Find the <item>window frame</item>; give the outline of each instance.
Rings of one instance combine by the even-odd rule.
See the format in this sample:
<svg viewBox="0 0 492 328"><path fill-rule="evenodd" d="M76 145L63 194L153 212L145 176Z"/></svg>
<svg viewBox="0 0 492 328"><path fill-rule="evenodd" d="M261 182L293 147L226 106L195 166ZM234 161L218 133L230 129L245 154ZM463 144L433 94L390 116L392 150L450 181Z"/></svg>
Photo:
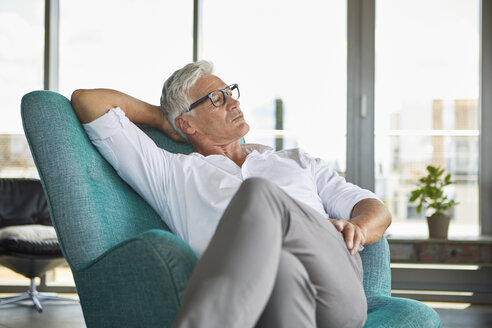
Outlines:
<svg viewBox="0 0 492 328"><path fill-rule="evenodd" d="M492 235L492 202L490 201L492 198L492 154L489 149L492 149L492 95L485 90L492 90L492 2L481 0L481 6L480 39L480 97L479 102L480 106L480 117L479 160L479 209L480 231L481 235Z"/></svg>
<svg viewBox="0 0 492 328"><path fill-rule="evenodd" d="M347 89L347 180L364 188L374 191L375 185L374 156L374 127L375 114L374 101L375 79L375 0L348 0L348 23L347 42L348 46ZM492 190L492 153L487 150L492 149L492 95L485 90L492 90L492 2L482 0L480 18L480 87L479 102L480 106L479 169L479 211L480 235L488 235L492 234Z"/></svg>
<svg viewBox="0 0 492 328"><path fill-rule="evenodd" d="M375 184L374 155L374 130L375 42L375 0L348 0L348 36L347 100L347 180L363 187L374 191ZM393 292L393 296L412 298L424 301L433 301L490 302L492 295L489 291L491 285L489 279L491 267L480 267L476 270L442 270L447 267L443 264L442 269L426 270L402 267L392 268L392 286L397 289L424 291L425 294L409 294L397 290ZM492 89L492 1L481 0L480 9L480 85L479 102L480 106L479 169L479 211L480 237L492 234L492 201L492 153L487 151L492 148L492 96L485 91ZM451 291L470 291L470 281L474 282L479 292L475 291L471 297L448 295L440 295L438 291L432 291L437 285L432 283L446 278L447 283L445 289ZM425 291L430 291L427 295Z"/></svg>
<svg viewBox="0 0 492 328"><path fill-rule="evenodd" d="M58 91L59 87L59 22L60 18L59 11L59 0L45 0L45 19L44 66L44 90Z"/></svg>

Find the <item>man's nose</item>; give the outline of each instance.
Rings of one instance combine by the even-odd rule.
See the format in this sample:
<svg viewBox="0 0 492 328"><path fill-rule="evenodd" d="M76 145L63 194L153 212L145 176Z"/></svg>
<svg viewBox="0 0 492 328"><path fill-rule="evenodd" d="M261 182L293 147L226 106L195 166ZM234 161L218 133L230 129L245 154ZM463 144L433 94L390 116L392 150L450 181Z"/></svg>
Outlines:
<svg viewBox="0 0 492 328"><path fill-rule="evenodd" d="M227 95L226 106L226 110L231 111L232 111L236 108L239 108L240 104L239 100L232 98L234 97L228 96Z"/></svg>

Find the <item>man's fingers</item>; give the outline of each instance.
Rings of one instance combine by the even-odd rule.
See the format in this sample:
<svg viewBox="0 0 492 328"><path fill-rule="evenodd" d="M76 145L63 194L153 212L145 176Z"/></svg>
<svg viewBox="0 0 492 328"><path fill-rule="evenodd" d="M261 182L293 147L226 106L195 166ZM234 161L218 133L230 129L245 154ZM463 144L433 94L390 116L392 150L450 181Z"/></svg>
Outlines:
<svg viewBox="0 0 492 328"><path fill-rule="evenodd" d="M356 228L355 227L354 242L354 246L351 250L351 255L355 255L358 251L360 246L363 242L363 237L361 232L360 229Z"/></svg>
<svg viewBox="0 0 492 328"><path fill-rule="evenodd" d="M354 243L354 236L355 230L352 224L348 223L346 224L345 225L343 231L345 241L348 249L351 250L353 249Z"/></svg>
<svg viewBox="0 0 492 328"><path fill-rule="evenodd" d="M354 247L351 252L352 255L354 255L359 251L363 249L363 246L362 246L365 242L365 236L361 229L356 225L354 225L356 233L355 232L354 241Z"/></svg>
<svg viewBox="0 0 492 328"><path fill-rule="evenodd" d="M354 243L356 247L354 248L358 249L359 248L358 246L363 244L364 242L364 237L360 229L356 228L357 233L355 235L354 239Z"/></svg>
<svg viewBox="0 0 492 328"><path fill-rule="evenodd" d="M342 220L336 219L331 219L330 217L329 221L334 225L337 230L337 231L342 232L344 228L344 222Z"/></svg>
<svg viewBox="0 0 492 328"><path fill-rule="evenodd" d="M356 225L344 220L336 219L329 219L339 232L343 234L346 245L349 252L352 256L357 254L361 245L363 245L365 241L365 237L360 228Z"/></svg>
<svg viewBox="0 0 492 328"><path fill-rule="evenodd" d="M352 256L356 254L359 250L360 246L364 244L365 240L365 237L360 228L356 225L344 220L336 219L329 219L339 232L343 233L344 240L346 244L347 248Z"/></svg>

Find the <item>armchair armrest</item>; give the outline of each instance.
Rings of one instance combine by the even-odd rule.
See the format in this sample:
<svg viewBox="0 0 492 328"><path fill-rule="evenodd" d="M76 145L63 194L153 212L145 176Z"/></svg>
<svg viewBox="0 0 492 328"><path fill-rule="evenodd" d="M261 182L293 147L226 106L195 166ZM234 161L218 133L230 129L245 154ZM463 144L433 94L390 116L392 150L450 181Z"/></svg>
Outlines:
<svg viewBox="0 0 492 328"><path fill-rule="evenodd" d="M368 317L364 328L402 327L428 327L437 328L441 326L441 322L438 314L431 308L424 304L414 300L391 297L391 280L390 257L389 246L386 237L383 236L378 242L367 246L360 254L362 259L364 271L364 289L367 297L368 313Z"/></svg>
<svg viewBox="0 0 492 328"><path fill-rule="evenodd" d="M367 297L376 296L390 296L391 292L391 280L390 257L389 245L385 236L383 236L379 241L373 244L366 246L364 250L360 254L362 260L364 272L364 289Z"/></svg>
<svg viewBox="0 0 492 328"><path fill-rule="evenodd" d="M169 232L162 230L149 230L112 248L96 259L75 272L74 276L84 312L84 317L88 327L171 327L176 317L180 304L180 300L197 259L191 248L176 236Z"/></svg>

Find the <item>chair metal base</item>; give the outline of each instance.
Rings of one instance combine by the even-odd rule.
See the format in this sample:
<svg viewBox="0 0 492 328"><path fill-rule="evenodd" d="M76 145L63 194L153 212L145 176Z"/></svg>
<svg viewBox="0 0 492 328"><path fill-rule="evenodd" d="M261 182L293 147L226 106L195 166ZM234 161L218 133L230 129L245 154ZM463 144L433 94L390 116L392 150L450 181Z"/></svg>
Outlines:
<svg viewBox="0 0 492 328"><path fill-rule="evenodd" d="M41 301L45 300L56 301L67 301L78 302L78 300L69 298L60 297L55 293L41 293L36 290L36 284L34 279L31 279L30 287L28 291L11 297L0 298L0 306L8 304L20 302L26 300L31 300L34 304L35 309L39 312L42 312L43 310L41 303Z"/></svg>

